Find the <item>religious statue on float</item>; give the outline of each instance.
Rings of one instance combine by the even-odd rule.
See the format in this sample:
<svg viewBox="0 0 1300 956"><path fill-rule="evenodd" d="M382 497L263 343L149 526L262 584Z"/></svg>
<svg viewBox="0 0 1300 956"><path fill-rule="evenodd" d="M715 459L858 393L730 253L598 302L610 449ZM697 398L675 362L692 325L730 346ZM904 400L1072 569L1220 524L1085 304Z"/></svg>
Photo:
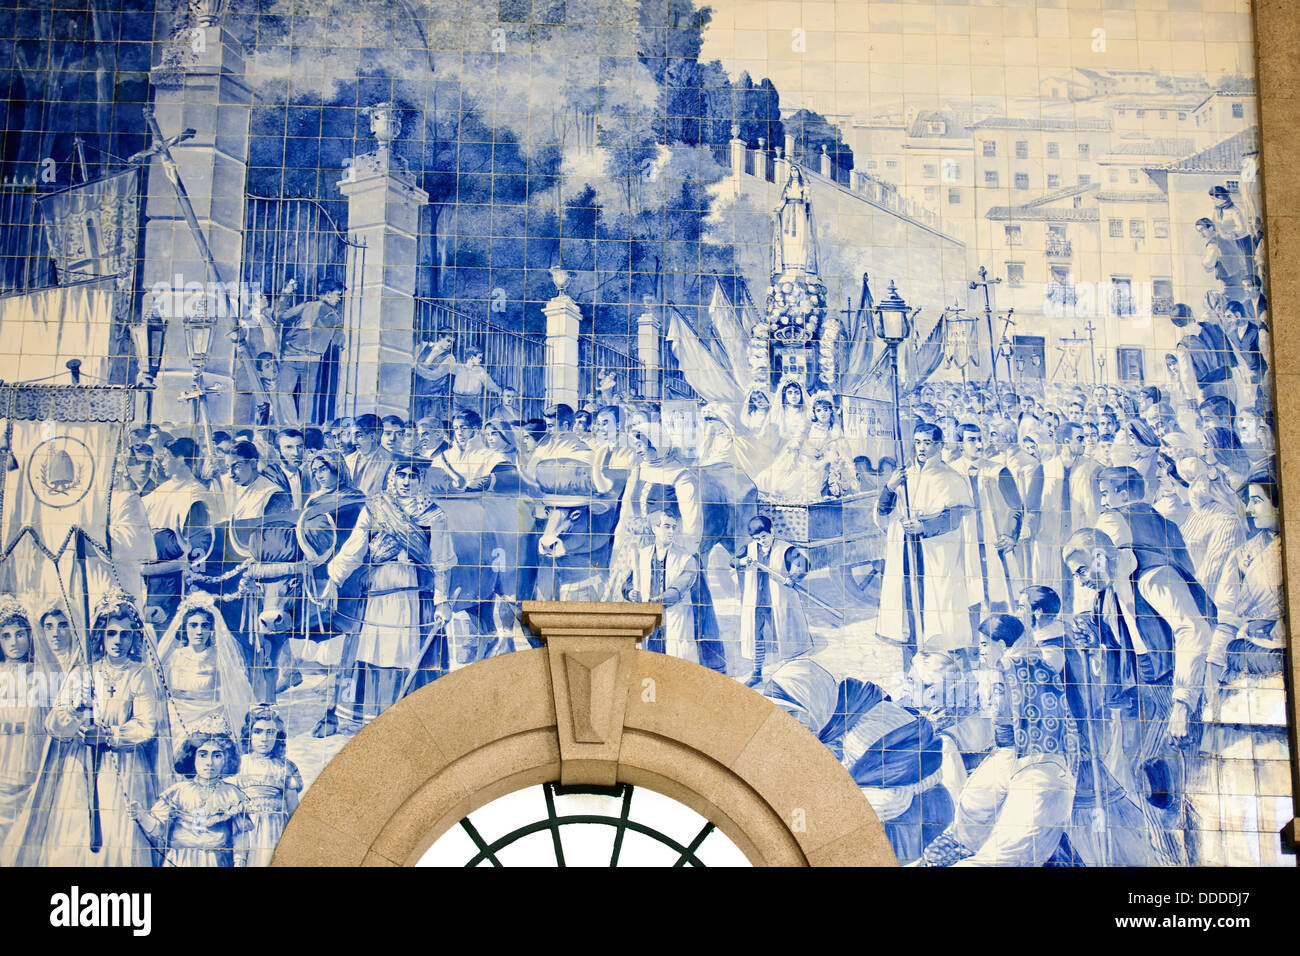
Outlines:
<svg viewBox="0 0 1300 956"><path fill-rule="evenodd" d="M809 186L797 166L792 168L775 214L772 248L772 274L766 300L766 322L755 327L754 336L763 347L750 349L756 378L774 388L781 382L798 382L806 393L835 387L834 339L838 336L838 324L827 320L827 289L820 277Z"/></svg>

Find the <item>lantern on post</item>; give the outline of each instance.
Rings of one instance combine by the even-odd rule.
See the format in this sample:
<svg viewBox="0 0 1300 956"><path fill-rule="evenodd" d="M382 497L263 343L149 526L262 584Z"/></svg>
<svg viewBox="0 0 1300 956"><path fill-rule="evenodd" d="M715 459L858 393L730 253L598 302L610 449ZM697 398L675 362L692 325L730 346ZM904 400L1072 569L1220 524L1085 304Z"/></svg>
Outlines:
<svg viewBox="0 0 1300 956"><path fill-rule="evenodd" d="M215 322L208 310L206 295L199 297L194 309L186 311L183 320L186 347L190 362L193 369L197 387L202 387L202 376L207 363L212 334Z"/></svg>
<svg viewBox="0 0 1300 956"><path fill-rule="evenodd" d="M885 342L889 353L893 395L893 423L897 458L900 469L906 466L902 435L898 359L898 351L900 344L910 336L912 329L912 321L919 310L913 311L897 292L895 283L891 280L886 296L871 310L873 330L876 336ZM903 488L905 508L911 513L907 487L904 483Z"/></svg>
<svg viewBox="0 0 1300 956"><path fill-rule="evenodd" d="M206 447L211 445L209 424L206 413L206 391L203 381L203 375L206 367L215 321L208 308L207 294L199 297L194 308L185 311L182 321L186 348L193 372L194 382L193 388L181 396L183 400L187 399L192 402L194 423L202 428L207 441Z"/></svg>
<svg viewBox="0 0 1300 956"><path fill-rule="evenodd" d="M153 305L140 319L129 326L129 332L136 356L138 370L134 387L142 393L144 398L144 410L143 417L146 424L152 424L153 393L156 387L156 381L161 369L167 325L167 315L162 311L164 302L160 299L154 301Z"/></svg>
<svg viewBox="0 0 1300 956"><path fill-rule="evenodd" d="M914 314L906 303L897 292L895 284L892 280L889 285L888 293L872 311L873 330L878 338L883 339L891 349L896 351L898 347L911 333L911 319Z"/></svg>

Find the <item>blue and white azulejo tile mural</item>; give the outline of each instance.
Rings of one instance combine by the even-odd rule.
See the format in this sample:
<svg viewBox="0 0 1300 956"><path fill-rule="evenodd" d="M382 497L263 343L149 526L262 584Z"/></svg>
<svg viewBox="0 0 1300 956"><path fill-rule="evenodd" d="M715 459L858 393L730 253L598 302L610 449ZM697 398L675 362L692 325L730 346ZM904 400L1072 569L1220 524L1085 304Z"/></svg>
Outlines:
<svg viewBox="0 0 1300 956"><path fill-rule="evenodd" d="M876 811L901 862L922 865L1266 865L1287 863L1276 834L1290 815L1274 411L1248 1L927 0L779 3L732 0L190 0L0 0L6 90L0 173L0 859L9 864L265 865L290 814L327 761L383 708L454 669L530 645L516 617L522 599L663 601L664 625L645 645L729 675L786 708L842 760Z"/></svg>

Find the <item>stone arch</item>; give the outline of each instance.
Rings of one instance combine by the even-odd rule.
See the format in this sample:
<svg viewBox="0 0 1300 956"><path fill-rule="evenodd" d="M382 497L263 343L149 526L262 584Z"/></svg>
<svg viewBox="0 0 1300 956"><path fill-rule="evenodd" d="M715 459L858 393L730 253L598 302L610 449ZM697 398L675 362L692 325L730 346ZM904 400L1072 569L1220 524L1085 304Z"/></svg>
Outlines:
<svg viewBox="0 0 1300 956"><path fill-rule="evenodd" d="M454 672L406 697L367 726L331 761L305 795L279 842L272 865L413 865L440 835L470 812L510 792L556 779L567 784L631 783L677 799L710 820L757 865L897 865L882 826L852 778L828 750L780 707L729 678L690 662L636 648L636 640L650 633L660 617L658 605L525 602L524 621L543 637L545 647L492 658Z"/></svg>

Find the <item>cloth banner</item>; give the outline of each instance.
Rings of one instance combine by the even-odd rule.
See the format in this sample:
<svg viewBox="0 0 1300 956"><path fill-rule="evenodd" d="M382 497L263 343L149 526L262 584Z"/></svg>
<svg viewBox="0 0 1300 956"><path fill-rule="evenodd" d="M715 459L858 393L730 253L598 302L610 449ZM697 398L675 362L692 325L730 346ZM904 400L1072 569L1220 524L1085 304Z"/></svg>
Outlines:
<svg viewBox="0 0 1300 956"><path fill-rule="evenodd" d="M960 370L970 367L978 368L979 362L977 351L979 340L976 330L976 319L972 317L960 317L949 315L944 318L944 367L955 367Z"/></svg>
<svg viewBox="0 0 1300 956"><path fill-rule="evenodd" d="M113 316L124 322L129 319L139 241L139 169L131 170L74 186L38 199L49 247L55 260L59 284L66 285L94 277L113 277L117 294Z"/></svg>
<svg viewBox="0 0 1300 956"><path fill-rule="evenodd" d="M79 616L82 587L89 593L91 605L109 586L123 586L132 594L140 590L136 580L118 581L113 560L139 556L115 553L115 530L110 526L120 509L114 499L115 468L133 408L133 394L125 388L30 385L0 387L0 407L7 451L0 445L4 476L0 489L0 586L30 604L32 612L56 599L68 602L70 611ZM77 582L76 532L85 536L87 575ZM135 496L120 492L124 502Z"/></svg>
<svg viewBox="0 0 1300 956"><path fill-rule="evenodd" d="M741 373L747 369L749 340L738 310L722 288L721 282L715 279L713 293L707 311L707 319L702 321L698 334L703 343L725 368L729 369L737 380L744 378Z"/></svg>

